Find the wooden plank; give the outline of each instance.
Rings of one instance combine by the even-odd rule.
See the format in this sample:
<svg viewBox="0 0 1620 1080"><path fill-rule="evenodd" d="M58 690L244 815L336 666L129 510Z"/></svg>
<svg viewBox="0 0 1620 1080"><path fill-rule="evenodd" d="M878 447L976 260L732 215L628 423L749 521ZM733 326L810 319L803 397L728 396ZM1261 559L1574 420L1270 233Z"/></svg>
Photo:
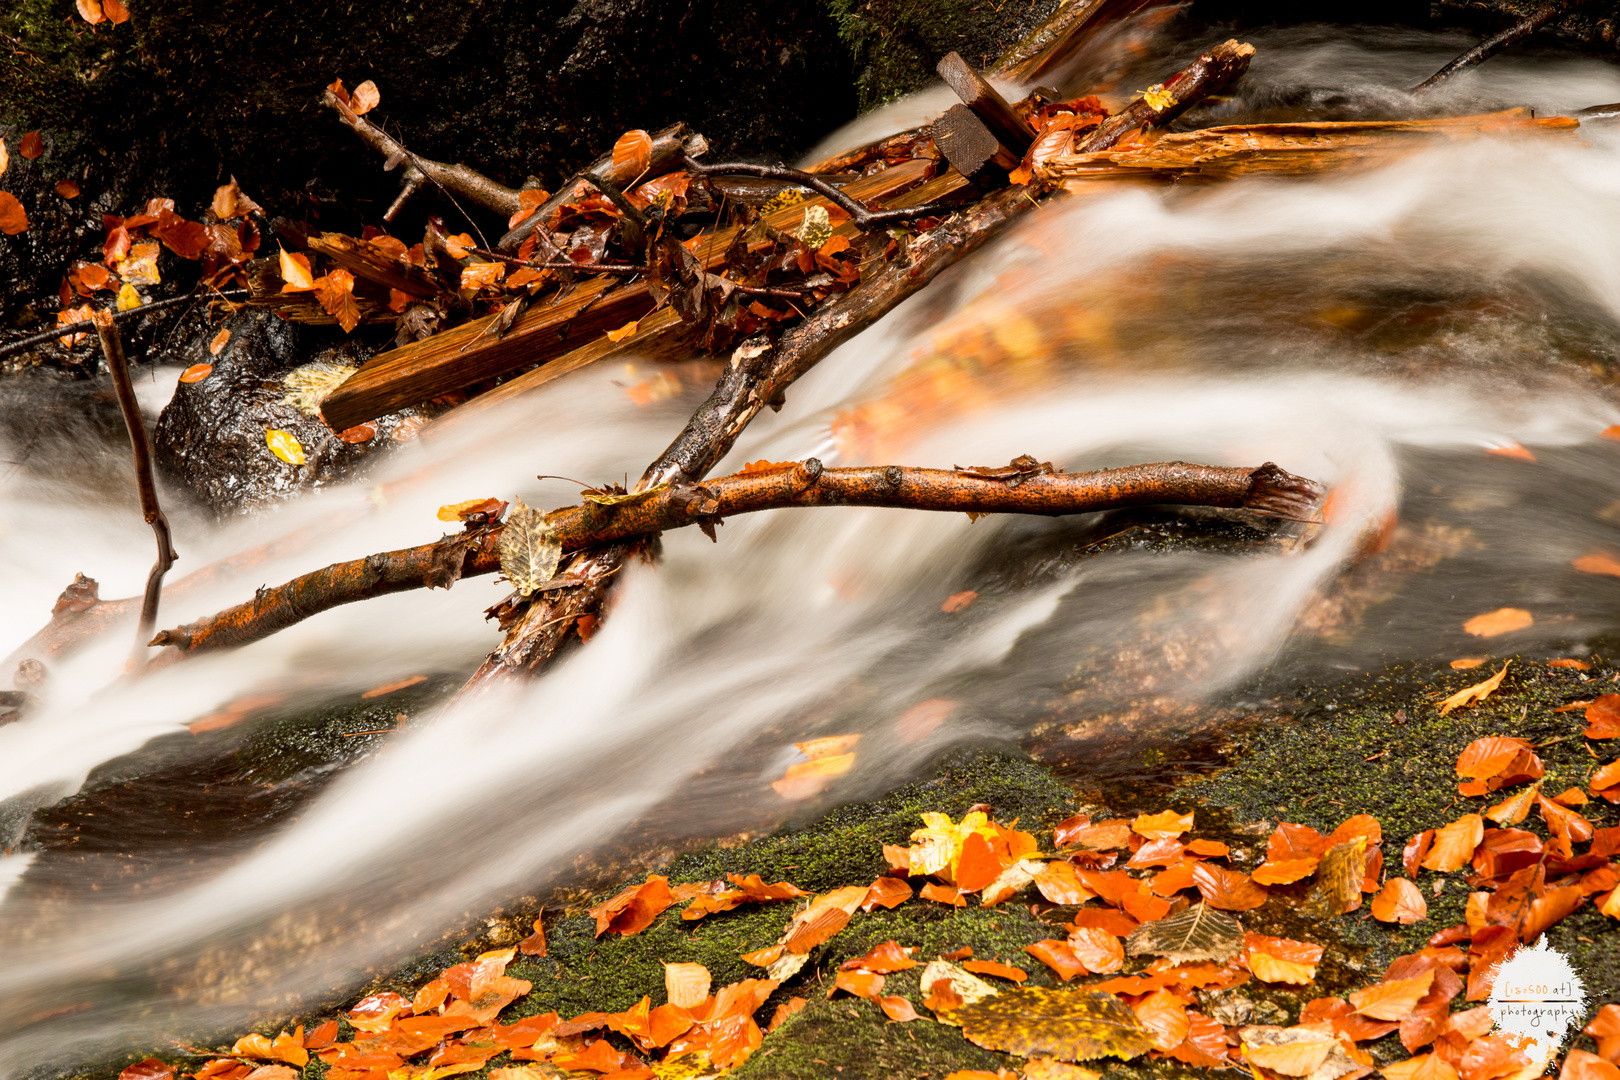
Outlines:
<svg viewBox="0 0 1620 1080"><path fill-rule="evenodd" d="M325 421L336 431L537 362L545 362L566 353L597 336L647 315L655 306L644 281L626 285L620 279L597 276L582 282L563 298L543 297L516 320L505 336L497 340L485 333L498 315L481 318L410 345L379 354L329 395L321 407ZM916 186L934 162L918 158L852 182L843 191L859 200L881 199ZM696 252L707 268L717 265L737 230L729 227L709 236ZM808 205L831 205L818 196L767 215L766 220L779 230L796 227Z"/></svg>
<svg viewBox="0 0 1620 1080"><path fill-rule="evenodd" d="M1009 171L1017 166L1018 161L994 136L975 114L964 105L951 106L931 127L931 135L937 148L957 171L985 190L1006 185Z"/></svg>

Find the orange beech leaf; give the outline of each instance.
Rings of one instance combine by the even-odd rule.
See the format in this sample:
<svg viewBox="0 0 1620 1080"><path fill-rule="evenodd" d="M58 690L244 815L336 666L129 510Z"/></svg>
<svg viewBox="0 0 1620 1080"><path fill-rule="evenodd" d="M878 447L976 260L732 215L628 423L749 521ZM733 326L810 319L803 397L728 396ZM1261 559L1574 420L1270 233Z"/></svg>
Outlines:
<svg viewBox="0 0 1620 1080"><path fill-rule="evenodd" d="M1477 814L1468 814L1436 831L1432 848L1421 863L1424 868L1438 872L1453 872L1468 864L1483 835L1483 818Z"/></svg>
<svg viewBox="0 0 1620 1080"><path fill-rule="evenodd" d="M941 611L948 613L954 613L962 610L969 606L979 595L976 591L969 590L953 594L946 599L941 606Z"/></svg>
<svg viewBox="0 0 1620 1080"><path fill-rule="evenodd" d="M922 898L957 907L965 907L967 902L958 889L932 882L924 884L919 894Z"/></svg>
<svg viewBox="0 0 1620 1080"><path fill-rule="evenodd" d="M1122 848L1127 845L1131 832L1130 822L1118 819L1090 825L1067 833L1059 846L1063 848L1076 847L1098 851Z"/></svg>
<svg viewBox="0 0 1620 1080"><path fill-rule="evenodd" d="M833 986L826 992L829 999L839 989L858 997L874 1000L880 995L885 981L885 976L874 972L851 970L841 970L837 973Z"/></svg>
<svg viewBox="0 0 1620 1080"><path fill-rule="evenodd" d="M1559 1080L1620 1080L1620 1068L1601 1057L1577 1048L1572 1048L1567 1053L1559 1074Z"/></svg>
<svg viewBox="0 0 1620 1080"><path fill-rule="evenodd" d="M1620 560L1611 555L1604 553L1591 553L1574 559L1572 565L1576 570L1586 573L1620 577Z"/></svg>
<svg viewBox="0 0 1620 1080"><path fill-rule="evenodd" d="M612 157L615 175L626 185L650 169L653 142L651 137L645 130L633 129L627 131L616 140L612 150Z"/></svg>
<svg viewBox="0 0 1620 1080"><path fill-rule="evenodd" d="M1024 951L1035 957L1050 968L1065 982L1077 975L1089 973L1067 941L1056 939L1046 939L1025 947Z"/></svg>
<svg viewBox="0 0 1620 1080"><path fill-rule="evenodd" d="M450 991L449 985L441 978L435 978L419 988L411 1003L412 1011L417 1014L425 1014L438 1007L448 998Z"/></svg>
<svg viewBox="0 0 1620 1080"><path fill-rule="evenodd" d="M1463 1080L1489 1080L1514 1074L1531 1064L1528 1054L1516 1046L1517 1038L1500 1032L1494 1032L1470 1043L1458 1063L1458 1071Z"/></svg>
<svg viewBox="0 0 1620 1080"><path fill-rule="evenodd" d="M1034 877L1034 884L1041 895L1051 903L1068 906L1077 906L1095 897L1096 893L1086 887L1073 865L1062 861L1054 860L1047 863L1044 869Z"/></svg>
<svg viewBox="0 0 1620 1080"><path fill-rule="evenodd" d="M920 1018L910 1000L902 996L897 995L881 996L876 999L877 1003L887 1017L893 1022L909 1022Z"/></svg>
<svg viewBox="0 0 1620 1080"><path fill-rule="evenodd" d="M124 1068L119 1075L119 1080L171 1080L174 1076L174 1068L154 1058L148 1058Z"/></svg>
<svg viewBox="0 0 1620 1080"><path fill-rule="evenodd" d="M1268 898L1266 890L1252 881L1248 875L1206 863L1201 862L1194 865L1191 871L1194 882L1205 902L1214 908L1230 911L1246 911L1259 907Z"/></svg>
<svg viewBox="0 0 1620 1080"><path fill-rule="evenodd" d="M812 760L842 755L852 750L862 737L858 733L849 735L829 736L792 744L805 756Z"/></svg>
<svg viewBox="0 0 1620 1080"><path fill-rule="evenodd" d="M802 799L816 794L826 786L824 781L847 772L854 766L856 758L854 752L818 758L788 766L782 778L772 783L772 789L786 799Z"/></svg>
<svg viewBox="0 0 1620 1080"><path fill-rule="evenodd" d="M1590 669L1590 664L1580 660L1571 658L1559 658L1547 661L1547 666L1553 668L1566 668L1583 671ZM1616 562L1617 574L1620 574L1620 562Z"/></svg>
<svg viewBox="0 0 1620 1080"><path fill-rule="evenodd" d="M665 985L667 1002L683 1009L692 1009L698 1007L708 998L711 985L711 975L707 968L698 963L665 963Z"/></svg>
<svg viewBox="0 0 1620 1080"><path fill-rule="evenodd" d="M1160 839L1150 840L1142 844L1126 863L1127 867L1137 869L1156 866L1167 867L1180 860L1186 848L1174 837L1166 837Z"/></svg>
<svg viewBox="0 0 1620 1080"><path fill-rule="evenodd" d="M1293 823L1283 822L1276 827L1268 841L1266 858L1268 862L1281 862L1285 860L1319 858L1330 846L1326 837L1308 826Z"/></svg>
<svg viewBox="0 0 1620 1080"><path fill-rule="evenodd" d="M1592 795L1603 797L1612 802L1619 800L1610 796L1610 792L1620 785L1620 758L1597 769L1590 780L1587 789Z"/></svg>
<svg viewBox="0 0 1620 1080"><path fill-rule="evenodd" d="M1199 857L1223 857L1230 854L1230 849L1227 844L1216 841L1204 839L1196 839L1187 844L1185 850L1187 854Z"/></svg>
<svg viewBox="0 0 1620 1080"><path fill-rule="evenodd" d="M1495 637L1532 626L1534 619L1530 612L1523 609L1504 607L1491 612L1473 617L1464 623L1463 628L1469 635L1483 637Z"/></svg>
<svg viewBox="0 0 1620 1080"><path fill-rule="evenodd" d="M802 955L828 940L847 925L855 908L859 906L869 891L868 887L852 886L837 889L816 898L806 910L797 914L787 927L782 942L788 952Z"/></svg>
<svg viewBox="0 0 1620 1080"><path fill-rule="evenodd" d="M1459 756L1456 766L1457 776L1474 779L1486 779L1496 776L1509 766L1519 754L1534 751L1530 744L1521 739L1497 736L1475 739Z"/></svg>
<svg viewBox="0 0 1620 1080"><path fill-rule="evenodd" d="M1549 888L1544 895L1534 897L1519 928L1520 939L1527 943L1533 941L1546 930L1574 912L1585 902L1586 897L1580 886L1571 886Z"/></svg>
<svg viewBox="0 0 1620 1080"><path fill-rule="evenodd" d="M674 902L667 879L653 874L645 883L629 887L603 903L588 910L597 925L595 936L599 937L609 930L628 936L638 933L649 925Z"/></svg>
<svg viewBox="0 0 1620 1080"><path fill-rule="evenodd" d="M909 955L910 950L904 949L896 941L892 939L875 947L863 956L847 961L841 965L841 969L864 969L875 973L886 974L909 969L918 965Z"/></svg>
<svg viewBox="0 0 1620 1080"><path fill-rule="evenodd" d="M616 1049L606 1039L598 1039L582 1051L560 1051L552 1056L551 1062L560 1068L608 1073L638 1062L635 1058Z"/></svg>
<svg viewBox="0 0 1620 1080"><path fill-rule="evenodd" d="M1466 657L1454 659L1448 663L1453 670L1470 670L1481 666L1487 661L1488 657Z"/></svg>
<svg viewBox="0 0 1620 1080"><path fill-rule="evenodd" d="M1386 922L1396 922L1405 926L1427 918L1427 904L1421 892L1413 882L1405 878L1389 878L1382 891L1371 901L1370 910L1374 918Z"/></svg>
<svg viewBox="0 0 1620 1080"><path fill-rule="evenodd" d="M1587 725L1583 733L1587 738L1597 740L1620 737L1620 694L1604 694L1595 699L1587 705L1584 714Z"/></svg>
<svg viewBox="0 0 1620 1080"><path fill-rule="evenodd" d="M1028 973L1019 968L995 961L981 960L966 960L961 964L964 969L975 973L992 975L1018 982L1022 982L1028 978Z"/></svg>
<svg viewBox="0 0 1620 1080"><path fill-rule="evenodd" d="M1494 455L1532 462L1537 460L1532 452L1517 442L1510 441L1499 445L1487 446L1486 452Z"/></svg>
<svg viewBox="0 0 1620 1080"><path fill-rule="evenodd" d="M739 957L745 962L754 966L767 967L785 953L785 946L779 943L762 949L743 954Z"/></svg>
<svg viewBox="0 0 1620 1080"><path fill-rule="evenodd" d="M1054 847L1059 849L1070 846L1070 837L1077 833L1091 826L1090 816L1083 814L1078 814L1064 820L1054 827Z"/></svg>
<svg viewBox="0 0 1620 1080"><path fill-rule="evenodd" d="M1246 932L1244 936L1244 960L1251 972L1263 982L1308 985L1314 978L1316 969L1325 951L1322 945Z"/></svg>
<svg viewBox="0 0 1620 1080"><path fill-rule="evenodd" d="M80 186L75 182L71 180L63 180L57 182L54 186L56 193L65 199L70 199L77 198L81 193Z"/></svg>
<svg viewBox="0 0 1620 1080"><path fill-rule="evenodd" d="M1384 1066L1380 1071L1389 1080L1458 1080L1458 1074L1455 1068L1436 1054L1431 1053L1418 1056Z"/></svg>
<svg viewBox="0 0 1620 1080"><path fill-rule="evenodd" d="M372 1033L384 1031L391 1027L396 1017L402 1014L410 1015L413 1010L412 1003L400 995L392 992L385 992L366 997L356 1004L347 1014L348 1021L356 1030Z"/></svg>
<svg viewBox="0 0 1620 1080"><path fill-rule="evenodd" d="M1417 1002L1427 994L1435 978L1435 972L1431 969L1413 977L1381 982L1351 993L1348 998L1358 1014L1379 1020L1399 1021L1411 1013Z"/></svg>
<svg viewBox="0 0 1620 1080"><path fill-rule="evenodd" d="M1193 823L1194 813L1180 814L1172 810L1167 810L1156 814L1139 814L1132 823L1132 830L1149 839L1161 839L1167 837L1176 837L1189 830Z"/></svg>
<svg viewBox="0 0 1620 1080"><path fill-rule="evenodd" d="M228 343L232 335L230 329L226 328L220 330L218 334L210 341L209 350L210 354L217 357Z"/></svg>
<svg viewBox="0 0 1620 1080"><path fill-rule="evenodd" d="M497 1025L493 1030L495 1044L506 1048L513 1049L533 1046L543 1037L551 1032L561 1022L557 1013L552 1012L529 1017L510 1025Z"/></svg>
<svg viewBox="0 0 1620 1080"><path fill-rule="evenodd" d="M368 79L356 86L350 95L349 104L353 111L358 115L362 115L376 107L380 102L380 93L374 81Z"/></svg>
<svg viewBox="0 0 1620 1080"><path fill-rule="evenodd" d="M1620 1005L1610 1003L1600 1007L1593 1019L1582 1029L1583 1033L1593 1037L1596 1041L1599 1055L1612 1062L1616 1062L1620 1057Z"/></svg>
<svg viewBox="0 0 1620 1080"><path fill-rule="evenodd" d="M1309 1029L1274 1029L1246 1028L1241 1045L1243 1058L1253 1065L1287 1077L1307 1077L1321 1067L1338 1044L1332 1035ZM1274 1035L1278 1041L1254 1041L1265 1035Z"/></svg>
<svg viewBox="0 0 1620 1080"><path fill-rule="evenodd" d="M361 316L354 294L355 278L348 271L337 268L315 281L315 295L322 308L335 319L346 332L351 332L360 322Z"/></svg>
<svg viewBox="0 0 1620 1080"><path fill-rule="evenodd" d="M1162 897L1168 897L1193 886L1192 868L1193 862L1184 860L1149 878L1151 891Z"/></svg>
<svg viewBox="0 0 1620 1080"><path fill-rule="evenodd" d="M17 235L29 229L29 222L25 209L14 195L0 190L0 232L9 235Z"/></svg>
<svg viewBox="0 0 1620 1080"><path fill-rule="evenodd" d="M1506 826L1520 823L1527 817L1530 809L1539 795L1541 784L1537 782L1489 808L1484 812L1484 816L1500 826Z"/></svg>
<svg viewBox="0 0 1620 1080"><path fill-rule="evenodd" d="M773 1032L791 1016L800 1011L807 1005L807 999L793 995L787 1001L778 1005L766 1029L767 1032Z"/></svg>
<svg viewBox="0 0 1620 1080"><path fill-rule="evenodd" d="M1096 974L1107 974L1118 970L1124 965L1124 950L1120 938L1105 930L1081 926L1070 933L1068 943L1076 959L1090 972Z"/></svg>
<svg viewBox="0 0 1620 1080"><path fill-rule="evenodd" d="M1140 925L1140 921L1125 912L1110 908L1081 908L1075 915L1069 926L1075 929L1087 928L1100 930L1121 937L1127 936Z"/></svg>
<svg viewBox="0 0 1620 1080"><path fill-rule="evenodd" d="M279 270L284 283L282 289L282 293L313 290L316 285L308 257L300 253L289 253L281 247L279 258Z"/></svg>
<svg viewBox="0 0 1620 1080"><path fill-rule="evenodd" d="M1253 880L1260 885L1286 884L1301 880L1315 872L1320 861L1319 857L1266 861L1254 870Z"/></svg>
<svg viewBox="0 0 1620 1080"><path fill-rule="evenodd" d="M1587 805L1590 801L1582 790L1576 787L1569 787L1559 794L1552 796L1551 801L1570 808Z"/></svg>
<svg viewBox="0 0 1620 1080"><path fill-rule="evenodd" d="M253 1066L235 1059L215 1059L196 1072L188 1075L188 1080L242 1080L255 1070ZM133 1080L141 1074L130 1074L127 1070L119 1075L121 1080L128 1076Z"/></svg>
<svg viewBox="0 0 1620 1080"><path fill-rule="evenodd" d="M1408 877L1414 877L1431 849L1434 838L1434 830L1430 829L1422 832L1411 838L1403 848L1402 865Z"/></svg>
<svg viewBox="0 0 1620 1080"><path fill-rule="evenodd" d="M44 152L42 136L38 129L24 134L19 141L19 154L26 160L33 160L39 158Z"/></svg>
<svg viewBox="0 0 1620 1080"><path fill-rule="evenodd" d="M877 878L869 888L867 896L860 904L861 910L869 912L880 906L890 910L914 896L910 885L900 879L890 876Z"/></svg>
<svg viewBox="0 0 1620 1080"><path fill-rule="evenodd" d="M1185 1003L1176 994L1164 989L1158 989L1134 1007L1137 1017L1152 1034L1155 1047L1162 1051L1167 1051L1181 1044L1190 1031L1190 1024Z"/></svg>
<svg viewBox="0 0 1620 1080"><path fill-rule="evenodd" d="M970 958L974 955L974 949L970 946L964 946L953 951L939 954L939 958L948 961L955 961Z"/></svg>
<svg viewBox="0 0 1620 1080"><path fill-rule="evenodd" d="M1594 837L1594 827L1590 820L1576 812L1560 805L1542 795L1537 794L1536 798L1538 809L1550 832L1566 844L1564 854L1568 857L1571 853L1567 844L1586 842Z"/></svg>
<svg viewBox="0 0 1620 1080"><path fill-rule="evenodd" d="M1482 701L1498 689L1511 661L1504 663L1503 667L1488 679L1465 688L1449 696L1438 704L1440 715L1444 716L1455 709ZM1509 627L1514 630L1519 627ZM1501 633L1507 631L1495 631Z"/></svg>
<svg viewBox="0 0 1620 1080"><path fill-rule="evenodd" d="M982 833L973 832L964 839L953 873L956 885L964 893L976 892L995 881L1010 863L997 856L989 841Z"/></svg>
<svg viewBox="0 0 1620 1080"><path fill-rule="evenodd" d="M944 1080L1018 1080L1017 1075L1005 1069L1000 1069L995 1072L974 1069L976 1070L956 1070L946 1075Z"/></svg>
<svg viewBox="0 0 1620 1080"><path fill-rule="evenodd" d="M953 1011L964 1004L964 999L954 988L949 978L940 978L924 988L928 995L924 1003L926 1008L936 1013Z"/></svg>
<svg viewBox="0 0 1620 1080"><path fill-rule="evenodd" d="M1179 1045L1166 1052L1168 1056L1189 1065L1204 1068L1223 1068L1229 1064L1225 1028L1220 1023L1205 1015L1189 1009L1187 1013L1189 1024L1188 1034Z"/></svg>
<svg viewBox="0 0 1620 1080"><path fill-rule="evenodd" d="M88 23L94 25L106 20L101 0L76 0L76 7L81 17Z"/></svg>
<svg viewBox="0 0 1620 1080"><path fill-rule="evenodd" d="M180 382L189 384L197 382L208 377L213 372L213 364L197 364L186 368L180 377Z"/></svg>

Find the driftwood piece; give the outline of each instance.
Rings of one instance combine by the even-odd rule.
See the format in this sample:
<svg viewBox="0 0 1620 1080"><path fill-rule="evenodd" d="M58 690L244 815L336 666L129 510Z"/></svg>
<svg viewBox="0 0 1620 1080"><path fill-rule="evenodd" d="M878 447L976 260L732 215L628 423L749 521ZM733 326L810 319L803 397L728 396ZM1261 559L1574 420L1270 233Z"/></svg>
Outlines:
<svg viewBox="0 0 1620 1080"><path fill-rule="evenodd" d="M116 395L131 442L139 501L144 519L153 531L157 549L156 559L147 579L137 631L137 654L155 626L163 578L178 557L173 548L170 527L158 501L154 477L151 444L134 392L121 339L111 312L105 309L94 312L93 320L115 389Z"/></svg>
<svg viewBox="0 0 1620 1080"><path fill-rule="evenodd" d="M982 123L993 137L1017 159L1021 158L1033 140L1034 134L1027 122L1016 114L1002 95L976 70L953 50L940 60L936 67L938 74Z"/></svg>
<svg viewBox="0 0 1620 1080"><path fill-rule="evenodd" d="M645 538L666 530L768 509L823 506L876 506L952 512L1063 515L1150 504L1194 505L1248 509L1288 517L1307 516L1323 493L1319 485L1267 463L1257 468L1231 468L1172 462L1071 474L1040 470L1003 479L968 471L882 466L828 469L814 458L761 472L740 474L699 485L677 483L651 491L639 502L603 506L591 502L553 512L546 518L565 553L593 549L598 563L621 566ZM422 587L448 587L455 579L498 572L501 526L490 526L416 547L332 565L259 593L253 600L196 622L159 633L151 642L189 653L243 645L278 632L318 612L359 600ZM584 572L576 562L563 578L566 608L576 617L599 601L604 574ZM560 626L556 607L546 607L530 634L548 620Z"/></svg>
<svg viewBox="0 0 1620 1080"><path fill-rule="evenodd" d="M1423 82L1412 88L1411 93L1422 94L1440 85L1462 71L1481 63L1578 7L1582 6L1589 0L1555 0L1537 9L1523 19L1461 54Z"/></svg>
<svg viewBox="0 0 1620 1080"><path fill-rule="evenodd" d="M558 357L604 333L639 319L653 310L654 300L645 282L625 284L598 275L582 282L565 296L538 301L517 318L505 335L498 338L488 332L498 313L379 355L333 391L322 404L323 415L331 427L340 431L390 412L519 368ZM919 184L932 161L903 163L850 184L845 193L862 200L892 198ZM718 266L737 231L731 227L710 235L695 253L706 268ZM818 197L767 215L765 220L778 229L795 227L808 205L829 205Z"/></svg>

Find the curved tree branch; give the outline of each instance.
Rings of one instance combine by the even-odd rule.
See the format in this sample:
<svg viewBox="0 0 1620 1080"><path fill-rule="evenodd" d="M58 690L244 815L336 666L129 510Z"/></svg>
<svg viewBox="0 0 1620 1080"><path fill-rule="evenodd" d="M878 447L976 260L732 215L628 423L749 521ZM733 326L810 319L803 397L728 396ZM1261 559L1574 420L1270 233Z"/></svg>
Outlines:
<svg viewBox="0 0 1620 1080"><path fill-rule="evenodd" d="M1307 517L1322 494L1320 486L1267 463L1257 468L1221 467L1172 462L1070 474L1035 465L997 470L943 470L894 466L826 469L814 458L699 484L678 482L647 490L640 499L607 505L589 502L552 512L547 519L565 553L589 549L605 564L619 565L642 541L665 530L696 524L713 524L730 515L787 507L868 506L983 514L1068 515L1137 505L1170 504L1241 508L1290 517ZM186 653L244 645L279 631L326 609L386 594L424 587L449 587L456 579L498 572L501 526L483 526L428 544L335 564L258 593L251 601L190 624L159 633L150 644L174 646ZM604 588L605 574L587 573L577 564L542 588L546 591ZM581 606L585 596L568 596L569 607Z"/></svg>

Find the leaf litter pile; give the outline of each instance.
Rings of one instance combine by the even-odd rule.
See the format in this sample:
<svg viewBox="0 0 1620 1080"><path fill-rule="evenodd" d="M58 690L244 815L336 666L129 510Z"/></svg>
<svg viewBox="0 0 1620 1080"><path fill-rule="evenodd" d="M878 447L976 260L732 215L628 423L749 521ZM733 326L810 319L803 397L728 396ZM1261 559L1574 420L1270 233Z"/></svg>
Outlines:
<svg viewBox="0 0 1620 1080"><path fill-rule="evenodd" d="M1615 1080L1620 1074L1620 1006L1605 1003L1586 1027L1600 1053L1570 1049L1561 1064L1533 1058L1528 1044L1495 1029L1486 1006L1498 963L1586 905L1620 920L1620 826L1598 827L1581 808L1620 802L1620 760L1594 766L1585 785L1548 794L1537 748L1523 739L1488 735L1469 744L1455 762L1459 815L1407 838L1386 837L1375 815L1352 813L1330 832L1286 821L1267 826L1263 857L1200 834L1196 809L1095 820L1078 814L1037 835L976 807L960 818L926 811L907 845L882 845L886 875L818 893L753 873L677 883L655 873L588 908L596 941L638 935L661 922L673 933L742 911L779 910L780 933L740 953L756 973L718 987L703 964L671 961L630 1009L565 1016L522 1007L536 983L507 973L514 961L547 955L544 923L520 943L447 967L413 993L377 992L317 1026L247 1036L212 1054L187 1046L192 1064L176 1066L152 1057L124 1069L121 1080L296 1080L428 1080L477 1072L497 1080L694 1078L723 1075L748 1061L817 994L871 1010L890 1025L931 1025L1010 1059L996 1070L956 1070L944 1080L1096 1080L1109 1059L1171 1069L1234 1070L1260 1080L1354 1080L1377 1073L1392 1080L1529 1080L1559 1066L1561 1080ZM1026 910L1052 932L1009 955L985 957L966 946L929 955L903 940L886 940L857 956L837 944L851 923L903 905L931 905L945 918L964 908ZM1463 922L1433 929L1423 945L1373 974L1340 956L1343 919L1413 926L1429 919L1427 899L1458 879L1469 889ZM1620 694L1578 702L1588 740L1620 739ZM1331 968L1338 994L1316 986Z"/></svg>

